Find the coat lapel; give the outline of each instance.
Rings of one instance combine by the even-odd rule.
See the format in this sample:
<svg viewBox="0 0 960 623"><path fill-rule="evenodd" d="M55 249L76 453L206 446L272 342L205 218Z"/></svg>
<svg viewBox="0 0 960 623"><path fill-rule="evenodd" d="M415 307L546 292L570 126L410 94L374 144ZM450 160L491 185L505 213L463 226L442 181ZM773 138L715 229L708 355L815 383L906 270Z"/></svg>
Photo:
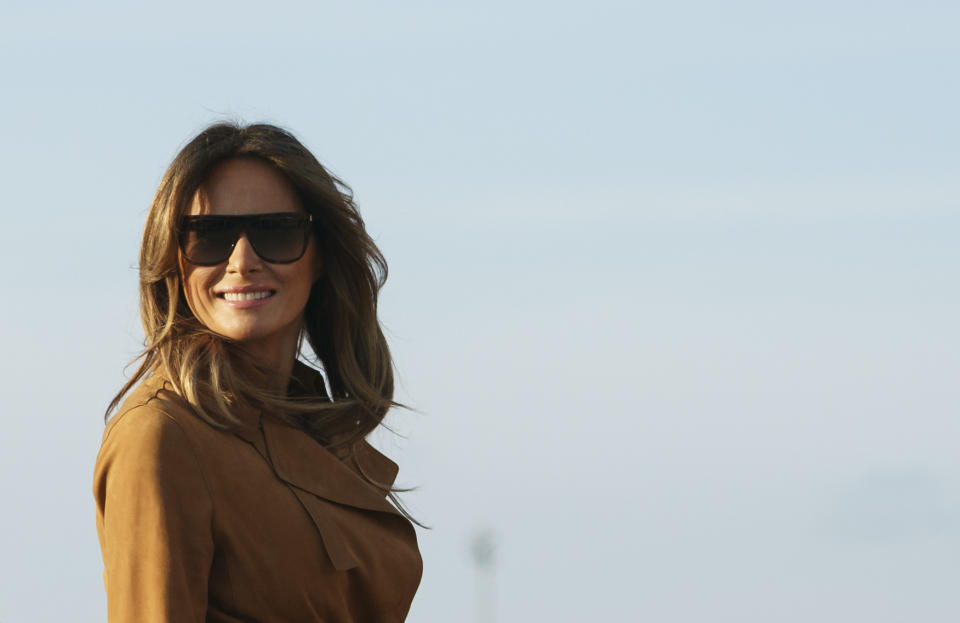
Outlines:
<svg viewBox="0 0 960 623"><path fill-rule="evenodd" d="M289 484L330 501L368 510L398 514L397 509L386 500L384 493L365 481L358 472L351 468L304 432L268 418L263 418L263 436L268 458L272 464L278 478ZM390 460L364 441L360 445L357 458L364 472L372 479L385 486L392 486L398 467Z"/></svg>
<svg viewBox="0 0 960 623"><path fill-rule="evenodd" d="M330 561L336 570L345 571L358 566L358 561L324 500L367 510L401 515L398 510L385 499L385 495L363 479L361 475L304 432L269 418L262 418L262 442L265 447L265 459L271 464L278 479L285 483L312 520L323 542ZM368 477L388 487L392 485L397 471L397 465L370 446L365 440L358 445L357 460Z"/></svg>

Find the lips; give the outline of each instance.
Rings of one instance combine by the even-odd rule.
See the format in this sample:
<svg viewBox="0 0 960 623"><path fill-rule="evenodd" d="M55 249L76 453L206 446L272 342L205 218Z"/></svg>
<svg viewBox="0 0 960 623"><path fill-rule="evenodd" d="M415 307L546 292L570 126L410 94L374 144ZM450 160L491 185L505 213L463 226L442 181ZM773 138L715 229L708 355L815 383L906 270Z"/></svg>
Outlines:
<svg viewBox="0 0 960 623"><path fill-rule="evenodd" d="M224 292L219 295L227 301L240 301L257 300L266 298L272 296L275 292L268 290L262 290L264 291L240 292Z"/></svg>
<svg viewBox="0 0 960 623"><path fill-rule="evenodd" d="M276 290L263 286L251 285L253 286L241 286L225 288L214 292L217 297L228 302L240 302L257 301L269 298L276 294Z"/></svg>

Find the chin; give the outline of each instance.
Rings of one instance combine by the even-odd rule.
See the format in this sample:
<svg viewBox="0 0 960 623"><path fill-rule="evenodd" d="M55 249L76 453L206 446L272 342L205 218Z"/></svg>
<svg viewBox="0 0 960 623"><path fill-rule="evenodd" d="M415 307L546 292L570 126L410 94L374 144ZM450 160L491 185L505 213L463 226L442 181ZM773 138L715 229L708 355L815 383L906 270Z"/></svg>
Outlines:
<svg viewBox="0 0 960 623"><path fill-rule="evenodd" d="M218 332L225 337L236 342L243 342L262 339L270 333L259 329L255 327L230 327L224 328Z"/></svg>
<svg viewBox="0 0 960 623"><path fill-rule="evenodd" d="M249 322L223 323L215 329L217 333L238 344L251 343L257 343L258 347L284 345L288 340L289 336L293 335L295 339L299 329L291 324L285 324L270 318L271 322Z"/></svg>

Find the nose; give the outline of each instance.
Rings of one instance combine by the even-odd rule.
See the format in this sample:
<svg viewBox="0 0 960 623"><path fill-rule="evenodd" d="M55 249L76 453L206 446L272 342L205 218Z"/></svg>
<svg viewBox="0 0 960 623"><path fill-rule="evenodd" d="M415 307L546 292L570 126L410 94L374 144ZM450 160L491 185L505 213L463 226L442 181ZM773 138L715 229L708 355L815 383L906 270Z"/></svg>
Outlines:
<svg viewBox="0 0 960 623"><path fill-rule="evenodd" d="M228 273L236 273L245 274L251 272L256 272L262 268L262 261L254 250L245 233L239 236L229 257L226 269Z"/></svg>

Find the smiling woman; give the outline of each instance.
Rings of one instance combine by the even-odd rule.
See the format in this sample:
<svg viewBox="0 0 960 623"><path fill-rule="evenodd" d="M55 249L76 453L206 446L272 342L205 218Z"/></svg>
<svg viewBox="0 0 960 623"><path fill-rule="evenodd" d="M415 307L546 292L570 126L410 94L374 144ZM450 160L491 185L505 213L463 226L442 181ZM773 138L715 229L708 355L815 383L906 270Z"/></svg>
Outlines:
<svg viewBox="0 0 960 623"><path fill-rule="evenodd" d="M142 364L107 409L108 415L122 403L107 425L95 470L94 491L110 622L221 621L403 621L420 580L422 565L411 520L393 494L397 466L364 441L394 404L391 356L376 316L377 295L386 275L386 263L367 233L347 188L335 178L289 133L269 125L238 126L221 124L206 129L178 154L163 179L147 218L140 258L141 313L146 339ZM328 377L299 360L302 342L307 339Z"/></svg>

